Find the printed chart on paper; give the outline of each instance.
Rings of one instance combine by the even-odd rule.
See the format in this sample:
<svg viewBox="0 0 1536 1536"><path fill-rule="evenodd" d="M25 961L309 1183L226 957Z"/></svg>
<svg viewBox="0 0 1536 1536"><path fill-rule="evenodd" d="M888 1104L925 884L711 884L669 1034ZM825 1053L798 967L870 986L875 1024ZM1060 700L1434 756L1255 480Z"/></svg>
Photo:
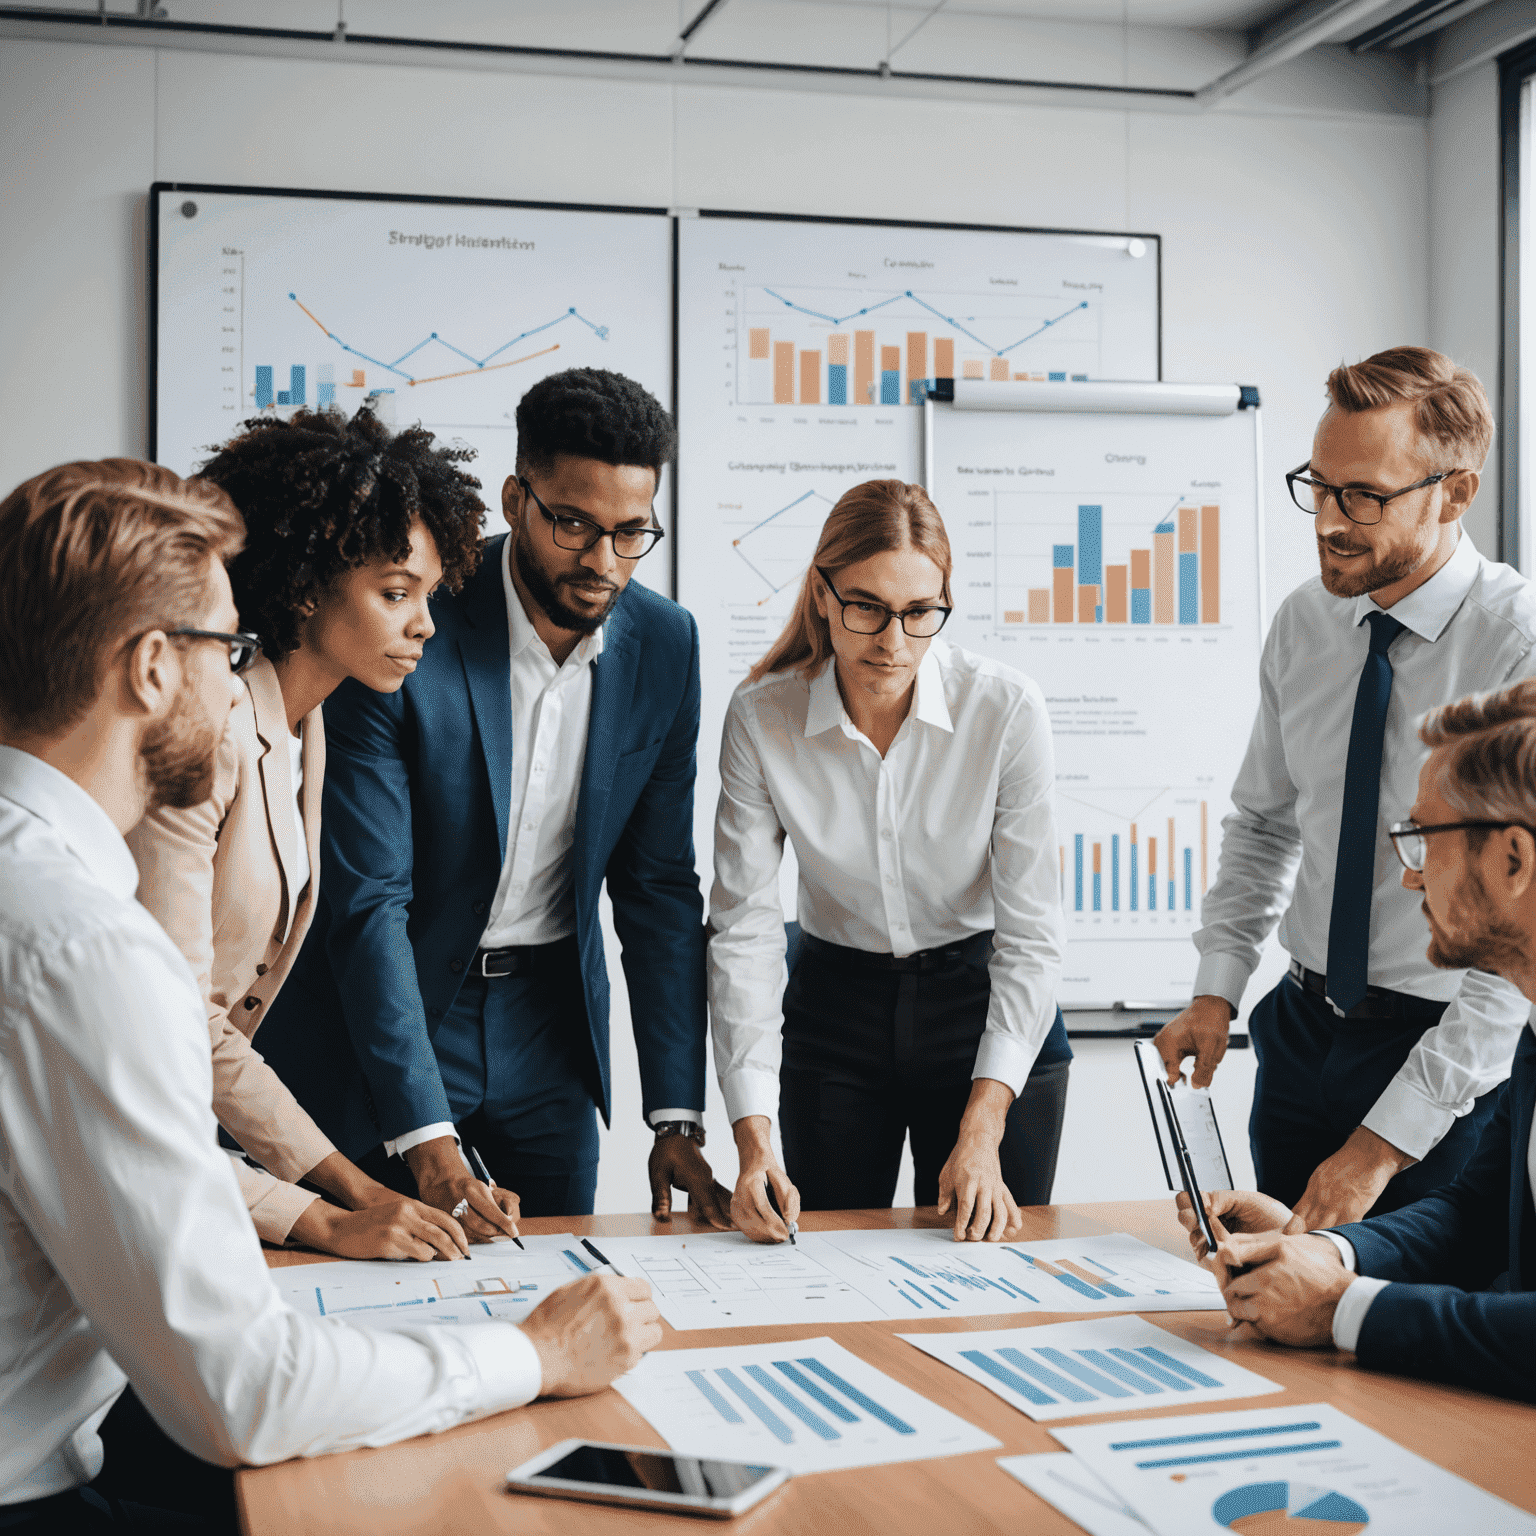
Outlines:
<svg viewBox="0 0 1536 1536"><path fill-rule="evenodd" d="M612 369L634 378L671 406L671 228L666 216L178 189L159 193L157 457L180 474L189 472L249 417L332 404L352 412L365 400L396 428L420 421L445 442L464 442L478 451L469 469L481 479L492 531L500 529L500 490L514 463L516 403L539 378L574 366Z"/></svg>

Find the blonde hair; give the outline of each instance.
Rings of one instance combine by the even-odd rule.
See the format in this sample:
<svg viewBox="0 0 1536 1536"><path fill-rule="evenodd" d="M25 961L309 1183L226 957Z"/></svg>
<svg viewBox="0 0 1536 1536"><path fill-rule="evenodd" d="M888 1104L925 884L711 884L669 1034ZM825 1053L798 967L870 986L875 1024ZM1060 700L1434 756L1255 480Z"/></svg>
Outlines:
<svg viewBox="0 0 1536 1536"><path fill-rule="evenodd" d="M879 553L913 548L928 556L942 573L944 602L948 603L952 563L950 547L941 515L922 487L892 479L867 481L847 491L829 512L788 623L770 650L752 669L748 679L754 683L767 674L796 669L809 679L833 654L828 620L817 611L815 600L816 566L834 574Z"/></svg>
<svg viewBox="0 0 1536 1536"><path fill-rule="evenodd" d="M1418 433L1430 447L1426 457L1439 469L1482 469L1494 440L1495 423L1486 393L1476 375L1435 350L1407 345L1382 351L1354 365L1342 365L1329 374L1326 387L1333 406L1349 414L1411 401L1416 405L1414 417Z"/></svg>
<svg viewBox="0 0 1536 1536"><path fill-rule="evenodd" d="M1433 749L1446 748L1437 775L1437 789L1447 804L1463 817L1536 823L1536 679L1528 679L1500 691L1472 695L1431 712L1420 726L1420 738Z"/></svg>
<svg viewBox="0 0 1536 1536"><path fill-rule="evenodd" d="M208 601L209 559L229 560L242 546L245 526L227 494L209 481L184 480L163 467L127 458L60 465L20 485L0 503L0 723L14 733L55 735L77 724L96 698L106 666L125 645L152 629L198 625Z"/></svg>

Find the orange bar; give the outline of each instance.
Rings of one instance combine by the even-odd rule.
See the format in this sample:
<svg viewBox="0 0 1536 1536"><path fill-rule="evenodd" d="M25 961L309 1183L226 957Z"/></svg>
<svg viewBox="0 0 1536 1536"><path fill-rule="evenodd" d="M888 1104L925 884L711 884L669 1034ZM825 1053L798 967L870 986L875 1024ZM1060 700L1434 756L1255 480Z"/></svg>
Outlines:
<svg viewBox="0 0 1536 1536"><path fill-rule="evenodd" d="M982 361L978 359L966 359L963 364L963 376L968 379L982 379L984 375Z"/></svg>
<svg viewBox="0 0 1536 1536"><path fill-rule="evenodd" d="M829 364L846 366L849 360L849 339L847 334L835 333L828 336L827 341L827 359Z"/></svg>
<svg viewBox="0 0 1536 1536"><path fill-rule="evenodd" d="M1054 569L1053 574L1053 621L1057 623L1070 623L1073 619L1073 593L1075 572L1070 567Z"/></svg>
<svg viewBox="0 0 1536 1536"><path fill-rule="evenodd" d="M1171 624L1175 622L1176 606L1176 590L1174 533L1154 533L1154 552L1153 556L1154 578L1153 618L1156 624Z"/></svg>
<svg viewBox="0 0 1536 1536"><path fill-rule="evenodd" d="M1102 846L1099 842L1092 843L1092 872L1096 874L1102 873Z"/></svg>
<svg viewBox="0 0 1536 1536"><path fill-rule="evenodd" d="M948 336L934 339L934 360L935 378L954 378L954 340Z"/></svg>
<svg viewBox="0 0 1536 1536"><path fill-rule="evenodd" d="M1198 548L1197 535L1197 520L1198 512L1195 507L1181 506L1178 510L1178 553L1196 553Z"/></svg>
<svg viewBox="0 0 1536 1536"><path fill-rule="evenodd" d="M880 350L881 354L881 372L900 372L901 364L901 349L897 346L882 346Z"/></svg>
<svg viewBox="0 0 1536 1536"><path fill-rule="evenodd" d="M1130 827L1129 839L1132 844L1136 844L1138 840L1137 825L1133 822Z"/></svg>
<svg viewBox="0 0 1536 1536"><path fill-rule="evenodd" d="M1219 506L1203 506L1200 511L1200 622L1216 624L1220 622L1220 551Z"/></svg>
<svg viewBox="0 0 1536 1536"><path fill-rule="evenodd" d="M1148 843L1148 876L1155 876L1157 872L1157 839L1149 836Z"/></svg>
<svg viewBox="0 0 1536 1536"><path fill-rule="evenodd" d="M1078 610L1077 619L1079 623L1093 624L1097 622L1095 611L1099 604L1099 586L1094 585L1079 585L1077 589L1078 599Z"/></svg>
<svg viewBox="0 0 1536 1536"><path fill-rule="evenodd" d="M766 360L770 357L770 332L768 327L754 327L749 329L749 359Z"/></svg>
<svg viewBox="0 0 1536 1536"><path fill-rule="evenodd" d="M876 403L874 372L874 351L875 333L871 331L855 331L855 373L853 403L864 405Z"/></svg>
<svg viewBox="0 0 1536 1536"><path fill-rule="evenodd" d="M1050 621L1050 603L1051 595L1049 587L1042 589L1028 589L1028 623L1046 623Z"/></svg>
<svg viewBox="0 0 1536 1536"><path fill-rule="evenodd" d="M1060 1267L1086 1283L1102 1288L1105 1282L1104 1277L1079 1265L1072 1261L1064 1259L1060 1262Z"/></svg>
<svg viewBox="0 0 1536 1536"><path fill-rule="evenodd" d="M794 359L795 349L793 343L775 342L773 346L774 380L774 403L794 403Z"/></svg>
<svg viewBox="0 0 1536 1536"><path fill-rule="evenodd" d="M1128 608L1127 567L1123 565L1105 566L1106 590L1104 619L1106 623L1129 623Z"/></svg>
<svg viewBox="0 0 1536 1536"><path fill-rule="evenodd" d="M990 380L995 381L1008 381L1010 377L1010 368L1006 358L992 358L990 365Z"/></svg>
<svg viewBox="0 0 1536 1536"><path fill-rule="evenodd" d="M1025 623L1025 614L1023 610L1005 610L1003 614L1003 622L1007 624L1021 624Z"/></svg>
<svg viewBox="0 0 1536 1536"><path fill-rule="evenodd" d="M1202 800L1200 804L1200 887L1202 895L1206 892L1207 886L1208 827L1207 820L1207 802Z"/></svg>
<svg viewBox="0 0 1536 1536"><path fill-rule="evenodd" d="M1042 1272L1052 1276L1059 1276L1063 1271L1057 1266L1032 1255L1027 1255L1034 1266Z"/></svg>
<svg viewBox="0 0 1536 1536"><path fill-rule="evenodd" d="M821 397L820 387L821 377L821 352L817 350L805 350L800 353L800 401L804 404L819 404Z"/></svg>
<svg viewBox="0 0 1536 1536"><path fill-rule="evenodd" d="M1151 551L1132 549L1130 553L1130 586L1134 589L1151 590Z"/></svg>
<svg viewBox="0 0 1536 1536"><path fill-rule="evenodd" d="M358 388L365 388L365 375L364 370L354 368L351 379L347 387Z"/></svg>
<svg viewBox="0 0 1536 1536"><path fill-rule="evenodd" d="M906 339L907 353L906 377L908 381L926 379L928 375L927 370L927 332L909 332Z"/></svg>

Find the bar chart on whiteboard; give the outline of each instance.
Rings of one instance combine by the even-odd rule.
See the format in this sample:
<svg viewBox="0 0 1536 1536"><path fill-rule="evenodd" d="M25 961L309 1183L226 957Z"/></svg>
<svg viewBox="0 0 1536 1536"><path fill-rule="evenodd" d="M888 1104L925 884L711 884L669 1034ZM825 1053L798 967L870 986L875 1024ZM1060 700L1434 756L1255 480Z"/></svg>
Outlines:
<svg viewBox="0 0 1536 1536"><path fill-rule="evenodd" d="M1056 751L1057 870L1069 947L1058 999L1064 1006L1171 1005L1187 1001L1198 957L1190 941L1220 858L1220 829L1254 709L1261 633L1256 411L1210 416L972 410L932 404L929 489L946 517L954 556L953 612L944 639L1002 660L1035 678L1047 696Z"/></svg>

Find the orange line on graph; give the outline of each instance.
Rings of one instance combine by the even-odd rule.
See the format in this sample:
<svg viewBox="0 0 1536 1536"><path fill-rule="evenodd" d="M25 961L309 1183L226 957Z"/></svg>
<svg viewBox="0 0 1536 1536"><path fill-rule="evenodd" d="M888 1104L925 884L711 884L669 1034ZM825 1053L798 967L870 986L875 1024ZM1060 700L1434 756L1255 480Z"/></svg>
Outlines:
<svg viewBox="0 0 1536 1536"><path fill-rule="evenodd" d="M458 371L435 376L408 380L409 387L433 382L492 371L520 364L559 349L559 343L550 347L504 363Z"/></svg>
<svg viewBox="0 0 1536 1536"><path fill-rule="evenodd" d="M294 301L303 312L324 332L329 336L330 334L328 330L306 306L295 298Z"/></svg>

